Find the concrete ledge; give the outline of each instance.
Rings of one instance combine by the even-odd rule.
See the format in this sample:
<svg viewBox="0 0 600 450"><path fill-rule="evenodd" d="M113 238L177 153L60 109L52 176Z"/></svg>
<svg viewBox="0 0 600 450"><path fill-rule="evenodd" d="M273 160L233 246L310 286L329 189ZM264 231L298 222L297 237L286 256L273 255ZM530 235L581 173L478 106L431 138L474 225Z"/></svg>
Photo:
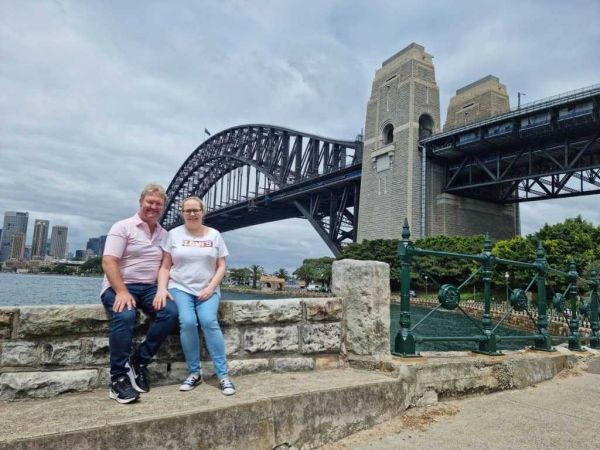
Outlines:
<svg viewBox="0 0 600 450"><path fill-rule="evenodd" d="M223 397L213 381L202 385L192 392L180 393L175 386L159 387L144 395L138 403L122 406L107 398L106 389L83 394L72 394L50 399L33 400L0 404L0 421L3 425L3 432L0 436L0 449L129 448L151 449L206 448L274 449L278 446L313 448L336 440L402 413L409 406L435 403L440 398L457 397L523 387L551 378L562 369L571 367L578 359L588 357L562 351L557 353L518 352L497 358L474 356L469 353L431 354L426 357L410 359L393 358L375 363L386 372L344 369L275 374L250 375L234 378L239 393L232 397Z"/></svg>

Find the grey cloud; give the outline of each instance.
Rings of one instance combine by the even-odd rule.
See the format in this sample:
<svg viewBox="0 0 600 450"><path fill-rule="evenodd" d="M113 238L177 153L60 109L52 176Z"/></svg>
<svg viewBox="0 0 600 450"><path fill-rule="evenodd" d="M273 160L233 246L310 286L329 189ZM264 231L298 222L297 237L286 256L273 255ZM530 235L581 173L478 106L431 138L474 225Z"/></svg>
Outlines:
<svg viewBox="0 0 600 450"><path fill-rule="evenodd" d="M83 248L88 237L106 232L111 223L136 211L139 190L151 180L166 186L185 159L204 140L204 127L214 132L243 123L271 123L335 138L354 138L363 126L372 77L382 61L415 40L434 55L443 115L450 95L458 88L490 73L501 77L516 104L516 91L527 92L526 102L597 82L600 65L596 57L600 36L595 18L600 15L600 5L594 1L558 2L465 2L375 1L207 1L83 2L60 0L53 2L3 2L0 26L0 196L3 210L29 210L32 218L49 218L53 224L68 224L71 249ZM294 269L304 258L331 254L309 224L298 219L225 233L232 250L230 265L260 264ZM555 205L551 202L522 205L523 230L537 227L540 219L555 220L580 213L597 224L600 220L590 207L593 196Z"/></svg>

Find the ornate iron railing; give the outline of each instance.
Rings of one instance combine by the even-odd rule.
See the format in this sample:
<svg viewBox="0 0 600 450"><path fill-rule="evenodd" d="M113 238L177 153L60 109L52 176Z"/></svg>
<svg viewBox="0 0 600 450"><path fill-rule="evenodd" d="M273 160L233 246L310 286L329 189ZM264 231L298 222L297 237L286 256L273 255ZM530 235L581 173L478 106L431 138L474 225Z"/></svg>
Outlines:
<svg viewBox="0 0 600 450"><path fill-rule="evenodd" d="M471 341L477 344L477 352L489 355L499 355L498 344L504 341L521 341L533 343L532 349L543 351L554 351L552 343L567 340L569 349L576 351L583 351L582 343L587 342L591 348L600 348L600 327L598 289L600 283L596 268L592 267L590 279L581 278L576 269L575 261L571 261L567 273L548 266L542 242L538 243L537 254L534 262L515 261L496 257L491 252L492 248L490 236L486 234L482 254L465 254L445 252L418 248L410 241L410 232L408 223L405 219L402 236L398 249L401 262L401 294L399 328L393 344L392 354L405 357L418 356L418 343L423 342ZM441 284L430 271L425 274L438 288L438 305L417 323L413 325L411 321L411 270L419 267L414 259L420 256L447 257L473 261L480 267L458 286L451 284ZM492 271L497 266L530 270L535 274L528 286L511 290L509 301L509 307L501 319L493 323L491 311L492 303ZM457 309L467 316L480 332L476 334L465 334L454 336L422 336L416 333L419 326L438 309L453 310ZM569 331L568 336L551 335L549 331L546 279L550 272L563 276L567 282L563 293L555 293L550 306L568 321ZM461 306L461 298L460 291L479 275L483 283L483 314L480 322L475 321ZM529 317L535 331L524 335L497 335L496 330L512 312L525 312ZM537 293L537 314L531 314L528 293L535 284ZM577 285L578 280L589 286L589 297L585 299L579 296ZM580 324L583 317L588 317L591 331L587 337L580 333Z"/></svg>

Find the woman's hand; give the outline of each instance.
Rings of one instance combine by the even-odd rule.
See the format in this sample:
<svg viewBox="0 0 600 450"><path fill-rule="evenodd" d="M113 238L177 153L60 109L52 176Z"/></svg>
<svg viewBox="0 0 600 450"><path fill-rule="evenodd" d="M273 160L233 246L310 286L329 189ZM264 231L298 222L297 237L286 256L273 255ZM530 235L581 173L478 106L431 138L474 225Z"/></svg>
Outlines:
<svg viewBox="0 0 600 450"><path fill-rule="evenodd" d="M197 297L199 301L203 301L207 300L214 294L215 290L215 289L209 286L208 286L203 289L200 292Z"/></svg>
<svg viewBox="0 0 600 450"><path fill-rule="evenodd" d="M156 311L161 310L165 306L167 299L173 300L173 299L170 293L165 289L158 289L154 299L153 302L153 307Z"/></svg>

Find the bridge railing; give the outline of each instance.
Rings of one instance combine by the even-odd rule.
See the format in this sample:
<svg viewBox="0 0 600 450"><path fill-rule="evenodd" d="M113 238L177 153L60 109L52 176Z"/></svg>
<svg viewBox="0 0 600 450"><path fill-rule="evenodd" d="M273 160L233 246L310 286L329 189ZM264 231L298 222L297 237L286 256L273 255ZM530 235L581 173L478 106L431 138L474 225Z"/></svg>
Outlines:
<svg viewBox="0 0 600 450"><path fill-rule="evenodd" d="M590 280L581 278L577 272L575 262L571 261L566 272L548 266L543 246L539 241L535 262L514 261L497 257L491 254L491 238L486 234L482 254L461 254L417 248L410 242L409 222L405 221L398 249L401 262L401 293L399 329L393 343L392 354L405 357L418 356L418 343L425 342L471 341L477 344L477 352L489 355L499 355L498 344L502 342L517 342L532 343L532 349L543 351L554 351L553 343L566 340L570 350L583 351L582 343L587 342L591 348L600 348L600 328L598 288L600 284L596 269L592 268ZM458 286L449 283L441 284L431 272L425 273L438 289L439 304L414 325L411 318L411 271L421 271L417 259L422 256L453 258L474 262L480 267ZM527 287L513 289L504 315L495 324L492 319L492 275L494 268L498 266L532 271L534 275ZM455 336L423 336L418 334L418 327L439 309L460 311L473 323L479 332L475 334L466 332ZM564 292L554 294L551 304L555 316L562 315L569 328L568 336L551 335L549 331L549 318L546 279L551 271L565 279ZM470 316L461 305L460 291L477 275L483 280L483 314L479 322ZM534 332L518 335L498 335L497 328L513 313L528 315ZM528 293L535 284L537 293L537 311L530 311ZM577 281L588 286L589 292L587 299L583 299L578 295ZM580 332L581 319L588 318L591 331L587 337Z"/></svg>

